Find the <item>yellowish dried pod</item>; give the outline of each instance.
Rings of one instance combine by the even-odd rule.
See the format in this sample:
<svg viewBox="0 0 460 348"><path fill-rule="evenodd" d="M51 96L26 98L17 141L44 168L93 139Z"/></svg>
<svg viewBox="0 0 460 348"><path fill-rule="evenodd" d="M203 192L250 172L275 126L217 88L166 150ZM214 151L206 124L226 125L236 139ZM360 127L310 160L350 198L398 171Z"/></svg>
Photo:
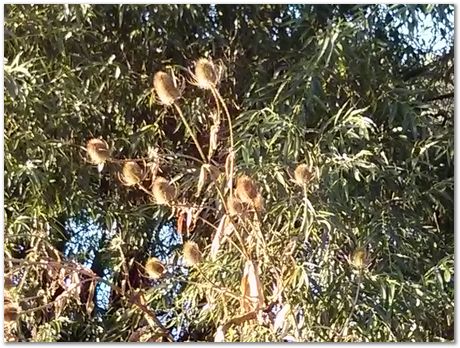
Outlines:
<svg viewBox="0 0 460 348"><path fill-rule="evenodd" d="M145 265L145 270L147 274L150 278L157 279L161 278L165 272L165 267L161 262L161 261L156 258L153 257L148 259Z"/></svg>
<svg viewBox="0 0 460 348"><path fill-rule="evenodd" d="M164 205L169 205L175 198L176 194L176 190L174 186L166 179L158 175L154 180L152 190L153 196L157 204Z"/></svg>
<svg viewBox="0 0 460 348"><path fill-rule="evenodd" d="M298 185L303 186L310 182L313 177L313 173L312 172L306 164L299 164L295 170L294 175L295 181Z"/></svg>
<svg viewBox="0 0 460 348"><path fill-rule="evenodd" d="M202 258L202 254L198 246L195 242L191 241L187 241L184 245L183 248L183 252L184 260L187 266L192 266L201 262Z"/></svg>
<svg viewBox="0 0 460 348"><path fill-rule="evenodd" d="M122 178L125 185L129 186L133 186L141 182L143 175L143 171L142 169L137 163L133 161L129 161L129 162L124 163L122 170Z"/></svg>
<svg viewBox="0 0 460 348"><path fill-rule="evenodd" d="M257 187L254 181L249 177L245 175L241 175L237 180L236 189L236 194L242 202L246 203L253 204L255 199L257 198L258 192Z"/></svg>
<svg viewBox="0 0 460 348"><path fill-rule="evenodd" d="M205 58L201 58L196 62L195 69L195 76L197 84L200 88L206 89L210 89L218 84L219 74L213 62Z"/></svg>
<svg viewBox="0 0 460 348"><path fill-rule="evenodd" d="M110 156L110 152L108 144L103 140L95 138L88 140L87 145L86 147L87 151L87 152L91 162L94 164L98 165L104 163L108 160Z"/></svg>
<svg viewBox="0 0 460 348"><path fill-rule="evenodd" d="M243 212L244 208L243 204L239 198L233 196L229 196L226 203L228 212L230 216L240 215Z"/></svg>
<svg viewBox="0 0 460 348"><path fill-rule="evenodd" d="M153 85L154 83L154 88L159 99L162 104L167 105L171 105L179 98L181 93L175 84L173 78L168 74L162 71L158 71L154 76Z"/></svg>
<svg viewBox="0 0 460 348"><path fill-rule="evenodd" d="M353 266L359 269L365 268L365 267L367 263L367 252L365 248L359 247L352 254L351 262Z"/></svg>

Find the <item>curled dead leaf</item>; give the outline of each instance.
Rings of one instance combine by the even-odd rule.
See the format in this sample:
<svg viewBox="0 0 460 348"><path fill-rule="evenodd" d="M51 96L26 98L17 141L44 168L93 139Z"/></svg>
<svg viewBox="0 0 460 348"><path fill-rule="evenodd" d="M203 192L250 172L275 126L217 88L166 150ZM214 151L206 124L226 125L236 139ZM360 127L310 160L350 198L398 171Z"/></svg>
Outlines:
<svg viewBox="0 0 460 348"><path fill-rule="evenodd" d="M259 275L259 270L257 265L253 261L249 260L246 262L241 283L241 289L243 297L242 300L242 307L244 312L253 311L257 310L264 307L265 302L262 285Z"/></svg>

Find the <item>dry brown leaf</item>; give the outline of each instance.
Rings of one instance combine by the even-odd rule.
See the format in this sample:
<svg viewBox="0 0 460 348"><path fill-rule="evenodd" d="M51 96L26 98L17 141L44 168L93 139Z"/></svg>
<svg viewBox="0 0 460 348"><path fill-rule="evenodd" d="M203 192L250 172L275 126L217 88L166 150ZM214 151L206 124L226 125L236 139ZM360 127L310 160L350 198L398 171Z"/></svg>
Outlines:
<svg viewBox="0 0 460 348"><path fill-rule="evenodd" d="M80 278L78 272L73 272L71 278L71 284L69 288L70 291L70 289L74 289L76 290L72 291L74 294L78 304L81 304L80 300L81 288L81 283Z"/></svg>
<svg viewBox="0 0 460 348"><path fill-rule="evenodd" d="M229 191L232 187L233 183L233 177L232 168L231 168L234 161L234 151L231 151L228 155L226 159L225 166L225 173L227 181L227 188Z"/></svg>
<svg viewBox="0 0 460 348"><path fill-rule="evenodd" d="M221 219L213 239L212 241L210 253L211 259L214 261L217 255L217 253L220 247L222 236L223 238L224 232L225 224L227 217L225 214Z"/></svg>
<svg viewBox="0 0 460 348"><path fill-rule="evenodd" d="M96 285L96 282L91 280L88 291L88 296L86 304L86 310L88 315L90 315L95 307L93 299Z"/></svg>
<svg viewBox="0 0 460 348"><path fill-rule="evenodd" d="M184 234L183 233L183 226L186 212L182 210L180 210L178 214L177 223L177 230L180 235Z"/></svg>
<svg viewBox="0 0 460 348"><path fill-rule="evenodd" d="M197 190L196 197L200 197L199 196L207 179L209 167L209 164L205 164L201 166L199 178L197 186Z"/></svg>
<svg viewBox="0 0 460 348"><path fill-rule="evenodd" d="M194 213L194 209L192 208L187 208L186 213L187 211L187 216L186 223L187 233L190 233L190 229L193 221Z"/></svg>
<svg viewBox="0 0 460 348"><path fill-rule="evenodd" d="M245 266L241 283L241 289L243 296L243 307L244 311L257 310L263 307L265 301L263 293L262 285L260 281L258 266L252 261L248 260L245 265Z"/></svg>

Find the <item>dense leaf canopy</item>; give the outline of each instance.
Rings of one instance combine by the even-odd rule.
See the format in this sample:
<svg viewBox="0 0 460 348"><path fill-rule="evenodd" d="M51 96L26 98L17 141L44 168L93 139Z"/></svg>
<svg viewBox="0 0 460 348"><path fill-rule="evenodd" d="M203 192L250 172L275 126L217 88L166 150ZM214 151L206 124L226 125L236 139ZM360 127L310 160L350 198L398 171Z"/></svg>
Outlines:
<svg viewBox="0 0 460 348"><path fill-rule="evenodd" d="M454 303L453 156L453 6L433 5L5 5L4 78L5 340L19 341L438 341L453 340ZM170 105L163 105L152 81L159 70L172 76L182 95ZM212 61L220 82L208 89L197 86L196 61L204 56ZM92 138L106 141L111 157L97 167L88 144ZM142 173L132 178L124 165L130 160L138 164Z"/></svg>

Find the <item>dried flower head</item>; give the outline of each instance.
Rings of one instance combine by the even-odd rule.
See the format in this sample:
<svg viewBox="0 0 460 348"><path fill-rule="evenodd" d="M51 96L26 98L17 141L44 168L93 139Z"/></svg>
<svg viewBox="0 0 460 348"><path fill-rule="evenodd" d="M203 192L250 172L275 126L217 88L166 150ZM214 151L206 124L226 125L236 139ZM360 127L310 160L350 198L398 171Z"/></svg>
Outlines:
<svg viewBox="0 0 460 348"><path fill-rule="evenodd" d="M306 164L301 164L296 167L294 174L295 180L295 181L298 185L303 186L309 182L313 178L313 174L312 172Z"/></svg>
<svg viewBox="0 0 460 348"><path fill-rule="evenodd" d="M10 322L14 321L18 318L19 310L18 306L14 303L8 297L4 297L4 321L6 322Z"/></svg>
<svg viewBox="0 0 460 348"><path fill-rule="evenodd" d="M148 259L145 265L145 269L147 274L150 278L157 279L161 278L165 272L165 267L161 262L161 261L156 258L153 257Z"/></svg>
<svg viewBox="0 0 460 348"><path fill-rule="evenodd" d="M170 204L174 199L176 195L176 190L174 186L167 180L161 176L157 176L153 183L152 192L155 200L157 204L166 205Z"/></svg>
<svg viewBox="0 0 460 348"><path fill-rule="evenodd" d="M183 249L183 254L186 265L191 266L192 266L202 261L202 254L198 246L195 242L189 241L188 241L184 244Z"/></svg>
<svg viewBox="0 0 460 348"><path fill-rule="evenodd" d="M219 74L218 70L212 61L205 58L201 58L196 62L195 71L195 77L197 85L201 88L206 89L210 89L216 86L219 80Z"/></svg>
<svg viewBox="0 0 460 348"><path fill-rule="evenodd" d="M352 265L358 269L362 269L366 266L367 262L367 253L366 249L362 247L359 247L353 252L351 260Z"/></svg>
<svg viewBox="0 0 460 348"><path fill-rule="evenodd" d="M143 175L143 171L141 167L135 162L134 161L130 161L125 163L124 164L122 170L122 175L120 179L127 186L133 186L141 182Z"/></svg>
<svg viewBox="0 0 460 348"><path fill-rule="evenodd" d="M237 180L236 189L236 193L237 195L243 203L247 203L252 204L257 197L258 193L257 187L254 181L249 177L245 175L241 175Z"/></svg>
<svg viewBox="0 0 460 348"><path fill-rule="evenodd" d="M168 74L162 71L158 71L154 76L154 80L153 82L155 90L161 103L165 105L172 105L180 96L180 91L177 87L172 77Z"/></svg>
<svg viewBox="0 0 460 348"><path fill-rule="evenodd" d="M88 140L86 148L87 152L91 162L94 164L98 165L103 163L108 160L110 156L110 152L108 144L103 140L95 138Z"/></svg>
<svg viewBox="0 0 460 348"><path fill-rule="evenodd" d="M242 213L244 209L244 208L243 204L239 198L232 196L230 196L227 198L227 202L226 202L229 215L232 216L238 215Z"/></svg>

